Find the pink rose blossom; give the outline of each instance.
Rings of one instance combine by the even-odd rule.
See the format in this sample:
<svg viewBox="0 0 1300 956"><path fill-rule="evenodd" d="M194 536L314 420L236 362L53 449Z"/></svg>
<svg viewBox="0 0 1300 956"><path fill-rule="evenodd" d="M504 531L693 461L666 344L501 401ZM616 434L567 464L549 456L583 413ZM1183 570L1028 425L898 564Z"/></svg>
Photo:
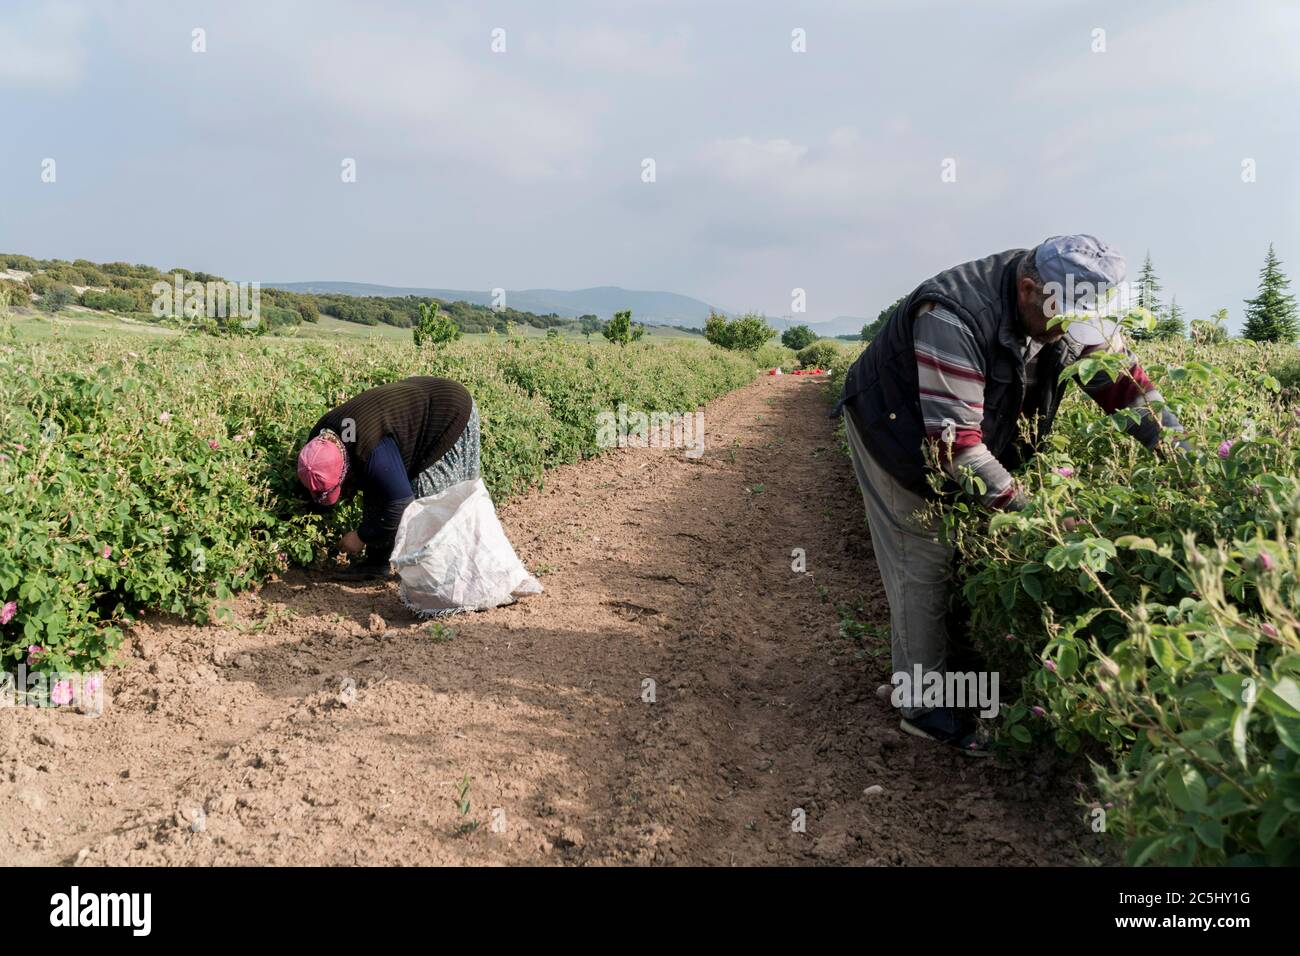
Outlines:
<svg viewBox="0 0 1300 956"><path fill-rule="evenodd" d="M0 611L0 625L8 624L14 617L17 611L17 605L15 601L9 601L4 604Z"/></svg>
<svg viewBox="0 0 1300 956"><path fill-rule="evenodd" d="M1270 555L1264 551L1260 551L1256 558L1256 562L1259 569L1266 572L1273 570L1275 563Z"/></svg>
<svg viewBox="0 0 1300 956"><path fill-rule="evenodd" d="M1260 625L1261 632L1270 638L1274 638L1275 639L1279 637L1279 633L1276 627L1272 623L1265 622Z"/></svg>
<svg viewBox="0 0 1300 956"><path fill-rule="evenodd" d="M102 678L99 676L88 676L82 681L81 699L97 697L102 687Z"/></svg>
<svg viewBox="0 0 1300 956"><path fill-rule="evenodd" d="M1218 446L1217 453L1221 459L1227 459L1235 442L1234 440L1225 440Z"/></svg>
<svg viewBox="0 0 1300 956"><path fill-rule="evenodd" d="M1056 473L1065 478L1071 478L1074 474L1074 469L1069 466L1063 466L1056 469Z"/></svg>
<svg viewBox="0 0 1300 956"><path fill-rule="evenodd" d="M1044 667L1051 672L1054 673L1057 671L1057 666L1055 662L1050 660L1044 662Z"/></svg>
<svg viewBox="0 0 1300 956"><path fill-rule="evenodd" d="M1004 638L1007 642L1013 642L1015 639L1015 635L1011 633L1007 633Z"/></svg>
<svg viewBox="0 0 1300 956"><path fill-rule="evenodd" d="M215 450L219 448L219 442L215 439L208 439L208 445L210 449Z"/></svg>
<svg viewBox="0 0 1300 956"><path fill-rule="evenodd" d="M1046 713L1045 709L1039 705L1035 705L1031 708L1031 712L1037 717L1043 717Z"/></svg>
<svg viewBox="0 0 1300 956"><path fill-rule="evenodd" d="M62 680L55 683L51 691L51 700L55 705L62 706L71 703L73 696L73 688L71 680Z"/></svg>
<svg viewBox="0 0 1300 956"><path fill-rule="evenodd" d="M102 550L102 558L106 560L110 558L112 551L111 546L105 545Z"/></svg>
<svg viewBox="0 0 1300 956"><path fill-rule="evenodd" d="M160 414L158 419L160 423L166 423L171 420L171 414L165 411Z"/></svg>
<svg viewBox="0 0 1300 956"><path fill-rule="evenodd" d="M39 663L46 653L45 649L40 645L33 645L27 647L28 657L28 664L33 666Z"/></svg>

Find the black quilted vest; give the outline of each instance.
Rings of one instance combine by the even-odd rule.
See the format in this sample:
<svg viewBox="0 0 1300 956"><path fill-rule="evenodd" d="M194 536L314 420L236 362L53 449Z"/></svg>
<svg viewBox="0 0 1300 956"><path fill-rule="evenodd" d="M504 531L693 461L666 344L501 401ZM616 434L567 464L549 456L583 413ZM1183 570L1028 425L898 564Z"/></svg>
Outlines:
<svg viewBox="0 0 1300 956"><path fill-rule="evenodd" d="M1051 428L1066 383L1057 383L1061 369L1077 357L1066 338L1043 348L1039 355L1035 387L1026 395L1023 354L1026 336L1017 311L1016 267L1029 250L1015 249L964 263L926 280L899 305L847 373L840 404L851 409L864 443L877 462L906 488L930 498L935 496L926 479L927 468L922 450L925 434L920 408L912 320L917 306L929 300L950 310L971 330L983 354L986 374L982 429L985 446L1010 471L1026 461ZM1023 436L1021 426L1022 411L1028 421ZM954 483L948 482L947 491L957 490Z"/></svg>

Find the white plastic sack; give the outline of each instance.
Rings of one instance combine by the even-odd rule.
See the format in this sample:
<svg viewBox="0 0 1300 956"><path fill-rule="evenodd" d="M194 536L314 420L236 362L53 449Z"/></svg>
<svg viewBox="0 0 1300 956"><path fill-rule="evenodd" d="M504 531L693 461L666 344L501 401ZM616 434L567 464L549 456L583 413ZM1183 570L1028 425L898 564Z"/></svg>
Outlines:
<svg viewBox="0 0 1300 956"><path fill-rule="evenodd" d="M518 559L498 520L493 503L481 478L456 484L436 495L418 499L406 508L398 529L389 563L401 579L399 595L407 606L421 615L437 615L490 608L510 603L517 597L539 593L544 589Z"/></svg>

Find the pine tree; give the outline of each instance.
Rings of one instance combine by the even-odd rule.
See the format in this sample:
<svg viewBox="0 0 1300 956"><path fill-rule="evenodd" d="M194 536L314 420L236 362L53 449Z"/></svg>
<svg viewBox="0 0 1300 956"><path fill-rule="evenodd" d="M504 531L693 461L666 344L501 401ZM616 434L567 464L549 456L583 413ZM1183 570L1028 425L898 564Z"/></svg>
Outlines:
<svg viewBox="0 0 1300 956"><path fill-rule="evenodd" d="M1246 319L1243 330L1244 337L1254 341L1292 343L1300 332L1300 318L1298 318L1295 297L1287 292L1290 280L1281 272L1281 266L1271 242L1265 264L1260 274L1259 294L1254 298L1246 301Z"/></svg>
<svg viewBox="0 0 1300 956"><path fill-rule="evenodd" d="M1164 313L1158 320L1153 334L1156 339L1183 338L1186 333L1186 325L1183 317L1184 313L1177 305L1175 296Z"/></svg>
<svg viewBox="0 0 1300 956"><path fill-rule="evenodd" d="M1162 288L1155 274L1150 255L1148 250L1137 282L1137 306L1147 310L1154 315L1159 313L1161 306L1158 295ZM1131 332L1133 338L1140 339L1150 338L1154 334L1143 329L1138 329Z"/></svg>

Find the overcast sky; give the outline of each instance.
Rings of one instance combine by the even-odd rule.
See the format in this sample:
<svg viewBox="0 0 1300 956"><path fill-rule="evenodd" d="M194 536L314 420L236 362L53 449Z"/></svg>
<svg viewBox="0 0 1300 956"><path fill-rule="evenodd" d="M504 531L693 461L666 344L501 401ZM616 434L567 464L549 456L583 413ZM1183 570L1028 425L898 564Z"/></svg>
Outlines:
<svg viewBox="0 0 1300 956"><path fill-rule="evenodd" d="M0 9L0 250L45 258L126 260L265 281L329 279L473 289L612 285L683 292L728 309L789 314L793 288L806 289L809 320L874 313L933 273L963 260L1066 232L1093 232L1123 250L1135 272L1148 248L1165 287L1195 319L1227 306L1236 329L1270 241L1300 287L1300 3L1289 0L1131 2L855 0L797 3L744 0L430 3L258 2L4 2ZM56 182L40 181L44 159L56 160ZM346 158L356 160L356 183L340 181ZM792 50L794 30L806 31L806 53ZM193 52L195 28L205 30L206 53ZM655 182L643 182L644 159L655 160ZM492 51L495 29L504 30L505 52ZM942 181L947 159L955 161L956 182ZM1245 160L1254 161L1255 182L1242 182Z"/></svg>

